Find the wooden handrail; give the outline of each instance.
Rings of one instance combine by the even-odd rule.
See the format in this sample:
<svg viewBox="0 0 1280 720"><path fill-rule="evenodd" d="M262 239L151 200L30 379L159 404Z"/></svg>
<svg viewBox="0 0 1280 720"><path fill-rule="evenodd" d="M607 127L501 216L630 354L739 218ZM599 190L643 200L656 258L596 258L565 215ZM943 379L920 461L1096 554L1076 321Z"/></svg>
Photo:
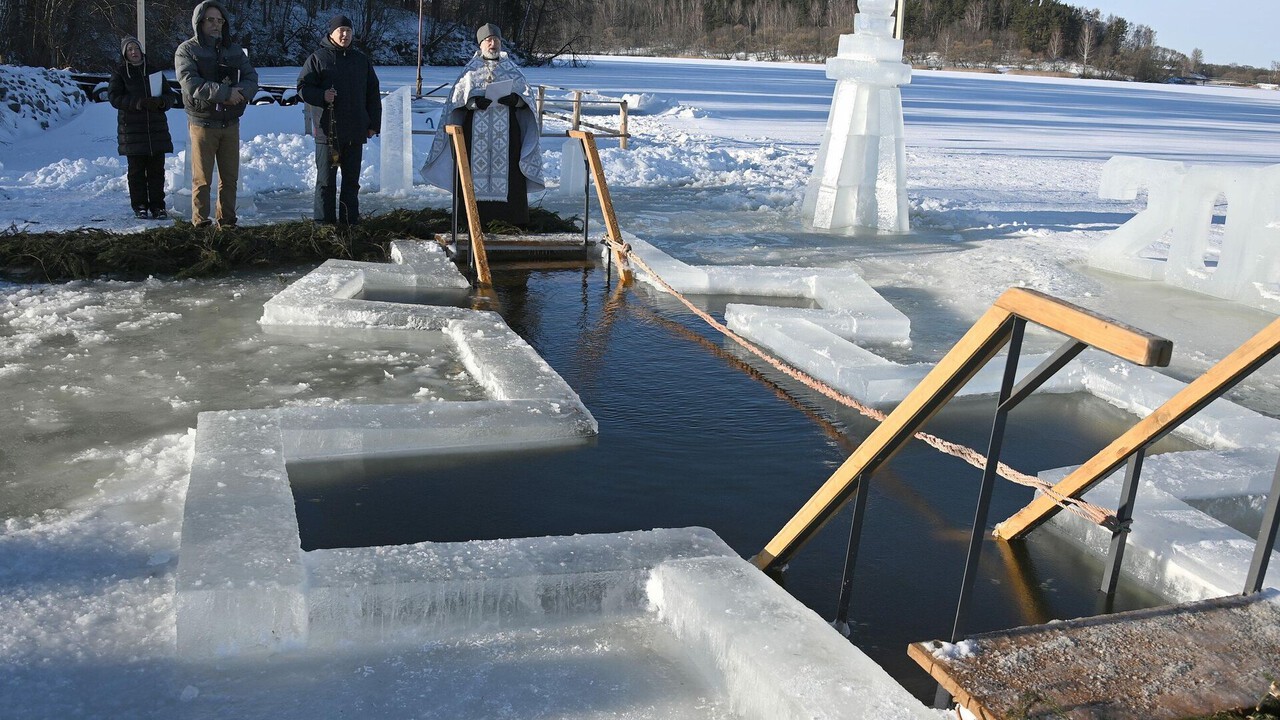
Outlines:
<svg viewBox="0 0 1280 720"><path fill-rule="evenodd" d="M539 84L538 88L537 105L537 112L540 119L545 116L561 120L569 124L570 134L585 127L596 130L601 137L618 137L621 149L627 149L629 140L628 125L629 108L626 100L602 96L594 91L586 91ZM616 105L619 109L618 130L582 120L582 109L584 105ZM545 91L549 88L572 93L572 98L546 98ZM549 108L562 108L567 107L571 109L571 115L567 116L550 111ZM584 95L593 95L607 99L597 100L584 99Z"/></svg>
<svg viewBox="0 0 1280 720"><path fill-rule="evenodd" d="M1136 452L1168 433L1280 353L1280 318L1271 323L1173 396L1158 408L1054 486L1056 492L1068 497L1077 498L1121 466ZM1007 540L1021 538L1057 513L1061 506L1042 494L1021 510L995 527L994 536Z"/></svg>
<svg viewBox="0 0 1280 720"><path fill-rule="evenodd" d="M1172 345L1168 340L1116 323L1089 311L1032 290L1014 288L1006 291L815 493L751 562L763 570L784 564L835 515L857 488L858 479L867 477L888 460L974 376L1009 341L1015 317L1049 327L1082 342L1096 341L1096 347L1138 364L1153 365L1169 361Z"/></svg>
<svg viewBox="0 0 1280 720"><path fill-rule="evenodd" d="M1020 317L1136 364L1144 366L1167 366L1171 359L1172 342L1102 316L1080 307L1033 290L1015 288L1007 291L997 299L995 305L1003 308Z"/></svg>
<svg viewBox="0 0 1280 720"><path fill-rule="evenodd" d="M459 125L446 125L445 130L452 140L457 172L460 178L460 184L467 216L472 256L475 261L478 287L492 287L492 279L484 245L484 237L480 220L463 128ZM512 168L514 172L519 172L519 168Z"/></svg>
<svg viewBox="0 0 1280 720"><path fill-rule="evenodd" d="M610 242L610 249L614 262L618 266L623 285L632 281L632 273L627 263L623 248L625 244L621 232L614 210L602 164L593 133L579 130L571 130L568 135L583 142L584 151L595 185Z"/></svg>

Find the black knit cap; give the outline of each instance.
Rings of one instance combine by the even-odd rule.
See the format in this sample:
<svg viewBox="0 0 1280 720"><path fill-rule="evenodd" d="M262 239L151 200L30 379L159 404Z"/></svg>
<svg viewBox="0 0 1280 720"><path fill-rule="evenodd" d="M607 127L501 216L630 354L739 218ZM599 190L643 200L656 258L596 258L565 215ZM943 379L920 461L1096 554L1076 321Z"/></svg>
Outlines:
<svg viewBox="0 0 1280 720"><path fill-rule="evenodd" d="M330 21L328 27L328 32L331 33L337 29L342 27L353 28L353 23L347 16L339 14L333 17Z"/></svg>

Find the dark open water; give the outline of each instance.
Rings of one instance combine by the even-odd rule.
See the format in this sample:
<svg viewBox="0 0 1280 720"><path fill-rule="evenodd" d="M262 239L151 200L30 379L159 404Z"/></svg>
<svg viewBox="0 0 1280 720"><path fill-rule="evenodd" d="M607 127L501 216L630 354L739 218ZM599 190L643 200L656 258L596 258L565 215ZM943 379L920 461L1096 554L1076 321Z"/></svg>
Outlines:
<svg viewBox="0 0 1280 720"><path fill-rule="evenodd" d="M745 558L756 554L874 426L871 422L749 362L672 299L640 286L620 293L600 268L570 271L507 273L496 276L504 319L566 379L600 423L597 442L568 451L468 457L298 465L290 466L304 549L604 532L698 525L712 529ZM934 684L905 654L908 642L949 637L980 471L914 441L873 479L853 598L853 641L925 702L933 699ZM1013 546L987 540L965 634L1096 613L1100 564L1044 533ZM1025 472L1080 463L1137 419L1089 395L1032 397L1013 413L1002 459ZM826 619L833 618L849 525L846 511L796 556L782 582L789 592ZM955 402L927 427L941 436L985 450L994 399ZM1031 490L1002 482L996 488L989 521L1000 521L1029 501ZM1123 583L1114 610L1160 605L1159 598ZM723 297L709 309L723 311Z"/></svg>

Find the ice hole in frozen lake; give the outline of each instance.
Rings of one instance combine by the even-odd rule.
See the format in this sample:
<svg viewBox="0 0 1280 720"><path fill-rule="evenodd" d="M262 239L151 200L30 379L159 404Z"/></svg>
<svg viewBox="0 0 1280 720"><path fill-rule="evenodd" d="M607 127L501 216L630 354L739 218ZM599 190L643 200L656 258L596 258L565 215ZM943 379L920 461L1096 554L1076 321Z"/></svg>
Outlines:
<svg viewBox="0 0 1280 720"><path fill-rule="evenodd" d="M745 558L757 552L873 427L871 420L815 400L779 375L747 360L664 295L617 294L600 268L568 272L522 272L495 277L502 317L572 386L600 424L600 435L584 446L555 451L458 454L288 463L303 549L338 548L618 532L663 527L707 526ZM948 634L979 471L913 442L874 480L855 607L855 643L922 699L932 698L933 685L901 651L908 641ZM1099 561L1046 536L1012 552L988 542L972 625L974 632L1095 613ZM1081 462L1137 421L1134 416L1086 392L1035 395L1014 412L1005 446L1005 460L1028 473ZM833 615L848 519L841 516L798 556L784 582L788 591L825 618ZM984 448L990 426L992 398L961 399L932 422L929 431L975 447ZM1030 490L1002 482L992 509L992 521L1017 511L1030 497ZM1117 608L1147 607L1162 600L1123 579ZM1154 452L1193 449L1191 442L1171 435ZM697 302L718 313L727 298L702 295Z"/></svg>
<svg viewBox="0 0 1280 720"><path fill-rule="evenodd" d="M870 421L820 400L722 340L669 297L643 284L624 292L597 266L566 272L520 270L495 278L500 319L450 307L429 308L390 301L384 290L446 285L457 271L406 247L398 252L412 261L393 267L331 261L265 304L263 324L438 326L473 360L467 367L495 397L542 397L555 385L553 404L576 406L598 437L563 453L459 452L472 439L493 451L503 443L469 421L467 403L430 409L422 430L464 439L441 448L402 443L393 454L365 451L341 468L303 462L346 454L330 441L369 438L369 424L348 439L346 414L376 421L379 408L340 408L287 419L286 447L278 469L294 542L311 548L308 558L381 556L400 547L467 556L487 543L576 542L623 535L557 536L662 527L707 526L743 557L756 553L873 427ZM854 599L854 643L924 700L932 697L933 685L901 651L906 642L948 634L979 471L912 442L874 479ZM1052 473L1084 460L1137 421L1121 405L1143 415L1182 386L1175 380L1086 353L1047 391L1015 410L1003 458L1023 471ZM785 328L794 316L819 317L830 324L822 342L852 345L842 334L854 332L861 341L899 342L910 322L855 275L832 269L685 265L632 237L633 250L671 274L703 306L720 311L727 293L764 289L766 305L781 305L777 296L823 297L819 311L734 305L724 310L750 331L772 333L773 346L804 348ZM1013 546L987 543L968 633L1095 614L1100 561L1088 542L1062 543L1054 529ZM839 517L790 564L785 589L824 618L833 615L848 519ZM1274 448L1275 424L1229 403L1188 425L1188 436L1214 448ZM890 404L913 386L928 366L897 364L865 350L840 352L840 367L875 380L874 403ZM929 431L974 447L984 447L991 419L992 397L960 399L930 423ZM1154 574L1146 567L1140 579L1124 573L1114 609L1145 607L1168 601L1142 589ZM1001 483L992 510L993 521L1019 508L1031 497L1028 489ZM369 515L378 537L358 537L357 514ZM1162 458L1197 452L1166 452L1148 459L1154 469ZM1178 514L1205 517L1175 499ZM375 500L372 491L386 488L391 500ZM970 384L992 393L989 377ZM405 458L419 447L431 460ZM352 537L323 536L336 526ZM1182 441L1155 451L1193 447ZM807 351L835 361L816 345ZM390 507L394 520L373 511ZM326 495L335 488L354 497Z"/></svg>

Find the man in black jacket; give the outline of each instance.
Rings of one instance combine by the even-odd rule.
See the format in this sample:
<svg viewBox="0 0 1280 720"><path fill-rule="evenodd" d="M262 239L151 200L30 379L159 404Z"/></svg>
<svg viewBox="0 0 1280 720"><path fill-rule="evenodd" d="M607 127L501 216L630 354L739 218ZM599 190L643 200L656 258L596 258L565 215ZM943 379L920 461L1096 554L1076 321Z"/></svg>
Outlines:
<svg viewBox="0 0 1280 720"><path fill-rule="evenodd" d="M148 64L137 39L132 36L123 38L120 64L113 69L108 86L108 100L118 111L118 152L127 158L127 180L131 206L137 219L167 219L164 190L166 154L174 150L165 111L176 102L176 95L161 78L157 92L150 81Z"/></svg>
<svg viewBox="0 0 1280 720"><path fill-rule="evenodd" d="M236 223L236 197L240 157L239 119L258 88L258 76L245 51L232 40L229 15L219 0L205 0L197 5L192 15L193 37L179 45L175 53L175 68L188 118L192 180L192 223L197 226L209 226L210 185L216 162L219 179L216 219L220 227L233 227Z"/></svg>
<svg viewBox="0 0 1280 720"><path fill-rule="evenodd" d="M343 14L330 20L328 35L317 50L306 61L298 77L297 90L304 101L317 109L308 115L315 121L311 129L315 138L317 175L314 196L313 216L316 222L354 224L359 222L358 194L363 145L381 130L381 103L379 82L371 62L365 54L351 47L354 36L351 20ZM342 175L340 198L335 198L335 186L339 169Z"/></svg>

